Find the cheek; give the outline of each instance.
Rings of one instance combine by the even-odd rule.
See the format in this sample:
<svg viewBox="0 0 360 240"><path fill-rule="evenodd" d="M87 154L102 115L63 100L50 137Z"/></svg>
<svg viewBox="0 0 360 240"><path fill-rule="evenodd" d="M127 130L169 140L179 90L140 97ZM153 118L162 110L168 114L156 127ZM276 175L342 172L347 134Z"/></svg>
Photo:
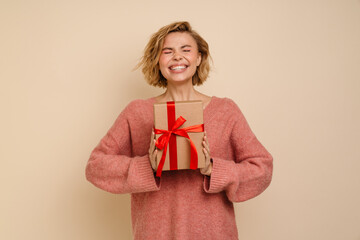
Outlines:
<svg viewBox="0 0 360 240"><path fill-rule="evenodd" d="M192 55L191 58L193 60L191 60L194 65L198 66L200 62L199 60L200 60L197 54L196 55Z"/></svg>
<svg viewBox="0 0 360 240"><path fill-rule="evenodd" d="M163 68L164 70L165 65L163 60L162 62L162 59L159 59L159 64L160 72Z"/></svg>
<svg viewBox="0 0 360 240"><path fill-rule="evenodd" d="M165 68L167 66L167 62L168 62L167 58L163 56L160 56L159 60L159 64L160 68Z"/></svg>

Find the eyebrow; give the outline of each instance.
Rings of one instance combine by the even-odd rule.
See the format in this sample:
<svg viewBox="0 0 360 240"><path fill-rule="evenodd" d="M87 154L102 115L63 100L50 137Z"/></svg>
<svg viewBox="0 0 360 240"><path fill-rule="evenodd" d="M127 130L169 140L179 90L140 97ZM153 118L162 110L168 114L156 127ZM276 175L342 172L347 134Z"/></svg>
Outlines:
<svg viewBox="0 0 360 240"><path fill-rule="evenodd" d="M170 47L166 47L162 49L162 51L167 50L172 50L174 49ZM189 45L184 45L180 47L182 48L181 49L189 47L191 48L193 46Z"/></svg>

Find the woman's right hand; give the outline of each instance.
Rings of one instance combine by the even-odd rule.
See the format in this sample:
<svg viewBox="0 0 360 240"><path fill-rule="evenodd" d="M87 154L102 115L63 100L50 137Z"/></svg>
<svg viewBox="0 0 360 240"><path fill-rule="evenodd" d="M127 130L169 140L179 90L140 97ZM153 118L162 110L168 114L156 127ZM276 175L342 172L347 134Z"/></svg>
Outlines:
<svg viewBox="0 0 360 240"><path fill-rule="evenodd" d="M157 162L156 158L157 154L157 150L155 145L156 141L155 139L155 135L154 131L152 131L151 138L150 146L149 151L149 157L151 165L151 168L152 166L154 173L157 169Z"/></svg>

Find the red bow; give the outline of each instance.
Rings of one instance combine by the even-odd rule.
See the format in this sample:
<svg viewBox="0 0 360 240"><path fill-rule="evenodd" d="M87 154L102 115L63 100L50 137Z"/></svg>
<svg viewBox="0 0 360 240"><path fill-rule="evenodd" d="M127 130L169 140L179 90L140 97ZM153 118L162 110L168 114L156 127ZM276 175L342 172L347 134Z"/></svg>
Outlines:
<svg viewBox="0 0 360 240"><path fill-rule="evenodd" d="M162 134L157 140L155 145L158 149L163 150L163 153L155 176L161 177L162 170L164 165L167 149L172 134L184 137L189 139L191 148L190 169L197 169L198 163L198 156L196 148L194 144L190 138L188 132L204 132L204 124L195 125L180 129L177 129L186 121L181 115L175 122L170 130L154 129L155 134ZM176 144L171 150L171 151L176 153Z"/></svg>

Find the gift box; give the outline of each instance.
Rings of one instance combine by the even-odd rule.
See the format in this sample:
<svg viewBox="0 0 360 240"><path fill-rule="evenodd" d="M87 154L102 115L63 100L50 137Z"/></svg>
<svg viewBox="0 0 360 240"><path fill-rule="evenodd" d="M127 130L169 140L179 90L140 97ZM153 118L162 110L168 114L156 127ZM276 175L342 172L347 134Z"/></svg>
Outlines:
<svg viewBox="0 0 360 240"><path fill-rule="evenodd" d="M204 135L203 114L203 106L202 101L176 101L178 102L156 103L154 105L154 126L156 141L156 147L158 148L157 161L158 167L157 172L157 176L161 176L162 171L170 170L203 168L205 165L205 157L202 144Z"/></svg>

